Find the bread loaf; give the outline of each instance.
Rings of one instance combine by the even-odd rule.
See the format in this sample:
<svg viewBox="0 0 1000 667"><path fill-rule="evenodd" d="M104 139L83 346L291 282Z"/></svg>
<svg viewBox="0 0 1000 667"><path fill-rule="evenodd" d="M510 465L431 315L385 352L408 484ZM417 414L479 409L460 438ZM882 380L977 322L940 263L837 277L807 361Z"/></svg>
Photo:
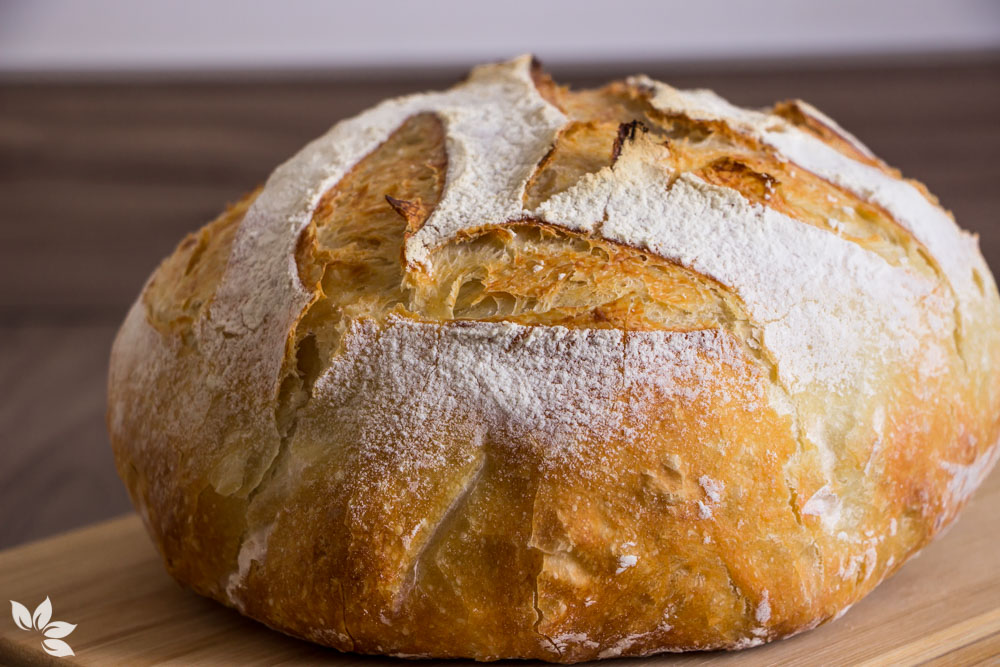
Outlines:
<svg viewBox="0 0 1000 667"><path fill-rule="evenodd" d="M108 425L120 474L172 576L188 587L283 632L348 651L409 656L540 659L557 662L700 649L738 649L792 635L841 615L948 525L996 461L1000 402L1000 310L996 286L976 243L921 185L901 177L837 124L803 101L784 102L764 112L739 109L707 90L682 91L640 75L593 90L569 91L525 58L480 67L451 90L392 99L337 125L276 170L264 185L185 240L153 273L117 335L110 364Z"/></svg>

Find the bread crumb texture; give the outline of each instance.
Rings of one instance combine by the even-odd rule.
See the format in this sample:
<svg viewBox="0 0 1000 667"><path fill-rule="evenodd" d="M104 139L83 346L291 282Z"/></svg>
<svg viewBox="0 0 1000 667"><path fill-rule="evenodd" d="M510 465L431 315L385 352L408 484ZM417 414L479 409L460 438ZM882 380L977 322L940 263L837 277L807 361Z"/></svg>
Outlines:
<svg viewBox="0 0 1000 667"><path fill-rule="evenodd" d="M451 90L392 99L339 124L277 169L264 185L185 240L151 277L118 335L112 355L108 418L118 468L171 574L188 587L285 632L344 650L410 656L540 659L561 662L682 650L748 647L813 628L856 602L949 524L996 461L1000 402L1000 311L995 284L975 242L919 183L904 179L829 118L802 101L785 102L759 112L735 107L708 90L681 91L641 75L581 92L558 86L526 56L506 63L481 66Z"/></svg>

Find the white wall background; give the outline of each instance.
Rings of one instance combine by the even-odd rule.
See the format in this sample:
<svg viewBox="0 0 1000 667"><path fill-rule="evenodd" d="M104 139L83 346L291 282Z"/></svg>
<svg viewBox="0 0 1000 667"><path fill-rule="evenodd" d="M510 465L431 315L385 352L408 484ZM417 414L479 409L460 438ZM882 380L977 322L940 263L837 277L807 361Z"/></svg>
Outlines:
<svg viewBox="0 0 1000 667"><path fill-rule="evenodd" d="M110 71L149 70L327 68L415 65L461 65L531 50L549 63L642 60L697 60L723 58L918 53L1000 49L1000 0L714 0L593 2L585 0L368 0L360 3L317 0L274 0L270 2L219 0L0 0L0 71L25 72L51 70Z"/></svg>

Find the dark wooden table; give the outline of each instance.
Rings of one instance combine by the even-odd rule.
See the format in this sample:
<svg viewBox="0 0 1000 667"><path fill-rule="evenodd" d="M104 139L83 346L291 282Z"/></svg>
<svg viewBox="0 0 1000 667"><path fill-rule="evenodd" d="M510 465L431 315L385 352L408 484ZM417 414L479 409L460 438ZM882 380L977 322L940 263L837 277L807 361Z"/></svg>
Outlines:
<svg viewBox="0 0 1000 667"><path fill-rule="evenodd" d="M212 218L222 205L264 180L272 168L330 125L387 96L448 85L458 72L379 73L360 76L310 74L282 75L201 76L198 81L176 77L142 81L0 83L0 548L127 511L129 504L114 471L103 423L106 362L113 333L147 275L186 233ZM1000 262L1000 53L935 62L923 57L894 62L744 63L555 69L556 79L582 86L641 70L682 87L711 87L738 104L761 105L792 96L807 99L840 121L887 161L927 184L965 227L979 232L984 253L994 269Z"/></svg>

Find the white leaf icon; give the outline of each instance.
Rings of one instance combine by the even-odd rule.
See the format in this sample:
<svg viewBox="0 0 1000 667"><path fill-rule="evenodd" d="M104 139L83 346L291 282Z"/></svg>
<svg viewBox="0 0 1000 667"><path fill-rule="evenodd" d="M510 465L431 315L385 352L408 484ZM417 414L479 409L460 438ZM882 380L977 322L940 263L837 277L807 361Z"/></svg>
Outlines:
<svg viewBox="0 0 1000 667"><path fill-rule="evenodd" d="M18 627L23 630L32 630L32 621L31 616L27 608L23 605L15 601L11 600L12 612L13 619Z"/></svg>
<svg viewBox="0 0 1000 667"><path fill-rule="evenodd" d="M50 638L63 638L71 634L77 625L59 621L54 621L47 625L44 630L44 636Z"/></svg>
<svg viewBox="0 0 1000 667"><path fill-rule="evenodd" d="M68 644L60 639L45 639L42 643L44 651L49 654L55 657L63 657L76 655L74 653Z"/></svg>
<svg viewBox="0 0 1000 667"><path fill-rule="evenodd" d="M52 613L52 608L50 600L48 597L36 608L32 617L32 622L35 629L41 630L49 623Z"/></svg>
<svg viewBox="0 0 1000 667"><path fill-rule="evenodd" d="M61 639L72 633L77 626L70 623L59 621L50 622L52 614L52 607L50 599L46 597L44 601L38 605L32 616L24 605L15 601L11 600L12 616L17 627L24 631L40 630L46 638L42 640L42 645L45 652L54 657L64 657L76 655L70 646Z"/></svg>

